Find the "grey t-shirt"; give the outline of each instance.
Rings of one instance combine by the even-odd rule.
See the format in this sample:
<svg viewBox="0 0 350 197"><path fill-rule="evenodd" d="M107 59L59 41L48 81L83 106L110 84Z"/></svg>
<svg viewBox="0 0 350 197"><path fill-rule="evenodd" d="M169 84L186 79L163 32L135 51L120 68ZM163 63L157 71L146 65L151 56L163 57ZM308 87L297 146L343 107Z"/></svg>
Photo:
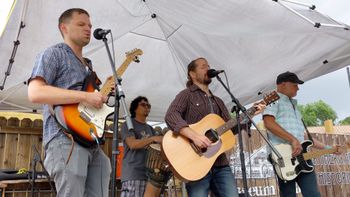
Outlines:
<svg viewBox="0 0 350 197"><path fill-rule="evenodd" d="M126 143L125 140L128 137L133 136L137 139L141 139L149 137L155 135L155 132L151 126L147 124L141 123L132 118L133 125L134 127L134 131L128 131L126 123L123 124L121 130L124 150L124 154L122 166L122 170L121 181L136 180L147 180L145 163L146 155L146 148L141 149L137 149L131 150Z"/></svg>

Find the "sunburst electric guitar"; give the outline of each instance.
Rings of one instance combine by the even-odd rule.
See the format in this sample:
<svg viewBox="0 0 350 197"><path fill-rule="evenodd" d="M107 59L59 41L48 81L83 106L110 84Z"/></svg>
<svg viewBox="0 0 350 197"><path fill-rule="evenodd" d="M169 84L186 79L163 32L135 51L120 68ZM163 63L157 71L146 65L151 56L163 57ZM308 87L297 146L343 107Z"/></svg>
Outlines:
<svg viewBox="0 0 350 197"><path fill-rule="evenodd" d="M71 104L55 106L54 111L55 117L60 126L73 135L74 139L82 145L88 147L98 144L102 143L104 135L106 118L114 112L114 106L108 106L105 102L102 107L103 108L98 109L90 106L85 105L81 103ZM139 49L135 49L131 51L126 53L126 60L122 64L116 71L118 76L121 76L125 71L131 62L134 61L138 62L138 56L142 55L143 51ZM92 74L87 76L84 82L82 90L83 91L91 92L98 91L98 85L97 81L99 81L95 73L93 71ZM102 94L107 96L111 93L114 80L113 78L108 78L100 90Z"/></svg>
<svg viewBox="0 0 350 197"><path fill-rule="evenodd" d="M198 180L205 176L211 168L218 156L232 148L235 145L236 141L234 134L230 129L234 127L237 123L236 119L232 119L226 122L219 116L215 114L209 114L198 122L194 124L189 125L190 128L196 132L207 137L212 141L212 145L205 149L201 149L197 147L187 138L180 135L175 135L172 131L168 131L164 136L162 142L162 151L170 165L175 175L179 178L186 181L193 181ZM278 95L275 91L265 96L263 102L269 104L279 99ZM256 111L255 106L247 110L248 113L251 117ZM241 119L245 118L241 113Z"/></svg>
<svg viewBox="0 0 350 197"><path fill-rule="evenodd" d="M294 180L301 172L308 173L313 172L314 168L312 164L311 159L319 157L326 154L331 154L337 152L344 152L348 150L350 145L348 143L346 147L337 147L329 149L310 151L309 153L309 148L313 146L313 141L307 140L301 143L303 150L298 156L292 158L292 146L289 144L279 144L274 146L278 152L282 155L283 160L282 164L278 164L278 158L274 152L271 156L272 163L279 178L286 181Z"/></svg>

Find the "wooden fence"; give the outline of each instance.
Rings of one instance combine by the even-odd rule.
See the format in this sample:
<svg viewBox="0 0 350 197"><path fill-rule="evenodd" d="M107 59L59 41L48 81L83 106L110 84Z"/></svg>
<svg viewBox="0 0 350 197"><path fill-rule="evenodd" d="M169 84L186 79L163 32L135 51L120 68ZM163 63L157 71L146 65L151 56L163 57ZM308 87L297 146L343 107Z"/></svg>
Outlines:
<svg viewBox="0 0 350 197"><path fill-rule="evenodd" d="M14 117L8 118L0 117L0 169L17 169L25 168L30 170L34 152L33 145L37 148L43 159L42 142L42 120L38 119L33 120L26 118L20 120ZM248 180L248 191L251 196L279 196L279 193L272 167L266 160L267 153L266 148L266 144L256 131L252 130L251 137L247 137L247 133L243 133L244 143L244 150L246 161L246 165ZM350 196L350 154L346 153L339 156L333 155L323 156L313 161L315 165L318 178L318 181L322 196L329 197ZM350 129L349 132L327 134L323 131L312 133L313 137L325 142L330 145L335 144L344 144L349 141ZM239 156L237 146L234 151L230 154L231 166L235 174L239 191L243 192L242 178ZM106 143L101 147L110 158L111 157L112 149L112 137L110 133L106 133ZM15 196L30 196L28 190L20 192L14 190L5 194L6 197ZM55 196L49 191L42 191L39 196ZM41 171L42 167L38 164L36 170ZM182 184L175 181L178 187ZM121 162L117 163L121 166Z"/></svg>
<svg viewBox="0 0 350 197"><path fill-rule="evenodd" d="M32 120L28 118L25 118L21 120L15 117L8 118L0 117L0 169L13 169L18 170L24 168L28 170L32 170L32 162L34 154L34 145L43 159L42 134L42 129L43 123L41 119ZM29 196L29 187L25 189L26 191L22 190L13 185L13 192L6 192L5 197L16 196ZM101 146L105 153L110 157L112 152L112 137L109 132L106 136L106 144ZM53 192L49 191L40 191L38 196L53 196ZM38 171L43 171L42 167L37 162L36 169ZM30 186L29 184L26 185Z"/></svg>

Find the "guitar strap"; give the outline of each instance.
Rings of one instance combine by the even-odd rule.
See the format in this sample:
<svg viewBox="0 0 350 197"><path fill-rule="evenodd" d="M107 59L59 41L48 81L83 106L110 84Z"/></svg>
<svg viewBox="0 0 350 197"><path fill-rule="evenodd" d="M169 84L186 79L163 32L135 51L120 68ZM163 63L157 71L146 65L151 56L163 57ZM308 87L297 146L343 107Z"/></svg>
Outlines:
<svg viewBox="0 0 350 197"><path fill-rule="evenodd" d="M310 133L307 128L305 123L303 119L301 117L301 120L303 124L309 139L311 141L314 143L313 139Z"/></svg>
<svg viewBox="0 0 350 197"><path fill-rule="evenodd" d="M308 129L307 128L305 123L303 119L301 117L301 120L305 129L306 132L310 141L314 142L312 137ZM293 107L293 109L296 113L296 111L295 107L291 99L289 99Z"/></svg>

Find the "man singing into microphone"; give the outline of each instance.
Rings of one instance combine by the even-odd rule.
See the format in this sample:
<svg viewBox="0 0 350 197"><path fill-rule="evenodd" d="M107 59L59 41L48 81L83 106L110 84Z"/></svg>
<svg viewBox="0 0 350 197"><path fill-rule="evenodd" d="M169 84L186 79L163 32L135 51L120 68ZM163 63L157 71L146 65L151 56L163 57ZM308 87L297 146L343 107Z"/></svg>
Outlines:
<svg viewBox="0 0 350 197"><path fill-rule="evenodd" d="M48 172L54 179L58 197L81 197L85 196L96 197L107 197L110 177L111 167L109 158L105 155L101 148L96 146L89 148L85 148L76 142L72 141L66 136L64 131L55 120L55 118L50 112L49 105L57 105L79 103L83 103L98 109L102 107L107 98L99 92L89 92L81 91L84 80L88 75L92 73L92 65L90 60L83 57L82 52L83 47L89 43L91 34L91 24L88 12L79 8L72 8L63 12L59 18L58 26L63 38L64 42L60 43L48 48L37 57L33 71L29 80L28 95L31 102L45 104L43 114L44 123L43 138L43 143L45 154L44 165Z"/></svg>
<svg viewBox="0 0 350 197"><path fill-rule="evenodd" d="M190 62L188 66L188 75L187 88L179 93L169 107L165 116L165 120L169 128L177 135L181 135L188 138L199 148L205 148L211 146L211 141L205 136L198 133L190 128L189 125L197 122L210 113L214 113L222 117L226 122L231 118L229 112L225 106L224 102L210 91L208 86L211 82L211 78L208 75L209 64L205 58L199 58ZM187 192L189 197L199 197L208 196L209 190L214 193L216 197L235 197L239 195L235 184L234 177L225 154L223 152L217 159L208 174L200 180L189 182L186 185ZM264 109L265 105L255 105L258 110L256 114L260 113Z"/></svg>

